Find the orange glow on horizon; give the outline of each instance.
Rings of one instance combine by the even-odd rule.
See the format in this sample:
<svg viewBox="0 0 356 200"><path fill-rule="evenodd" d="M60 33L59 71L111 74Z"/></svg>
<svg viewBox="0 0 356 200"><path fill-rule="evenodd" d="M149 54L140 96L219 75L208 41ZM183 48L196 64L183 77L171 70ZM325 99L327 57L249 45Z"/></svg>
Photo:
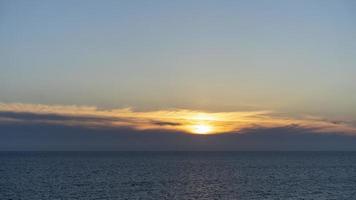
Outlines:
<svg viewBox="0 0 356 200"><path fill-rule="evenodd" d="M194 125L191 130L192 133L197 134L212 134L213 132L213 127L209 125L201 124L196 124L198 125Z"/></svg>
<svg viewBox="0 0 356 200"><path fill-rule="evenodd" d="M176 109L152 111L135 111L130 108L116 109L106 110L95 107L81 106L45 105L38 104L0 103L0 111L7 112L13 112L56 115L65 116L70 116L72 120L61 120L60 118L50 119L43 118L36 120L30 122L53 124L60 124L72 126L82 126L90 128L127 127L139 130L163 130L183 132L194 134L205 134L207 135L234 132L238 132L247 128L261 127L266 128L280 127L292 125L297 125L302 127L311 128L316 132L338 132L343 133L356 134L356 127L352 126L347 123L333 123L322 118L313 116L295 117L284 115L269 111L251 111L211 112L206 112L184 109ZM2 119L7 121L11 120L21 122L21 119Z"/></svg>

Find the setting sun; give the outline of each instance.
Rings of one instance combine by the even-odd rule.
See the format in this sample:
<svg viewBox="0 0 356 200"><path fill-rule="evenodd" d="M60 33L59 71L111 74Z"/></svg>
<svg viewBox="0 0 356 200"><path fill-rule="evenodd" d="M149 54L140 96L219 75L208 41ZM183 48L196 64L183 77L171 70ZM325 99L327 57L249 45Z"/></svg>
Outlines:
<svg viewBox="0 0 356 200"><path fill-rule="evenodd" d="M213 129L212 126L203 124L199 124L194 126L193 127L192 132L196 134L208 134L212 133Z"/></svg>

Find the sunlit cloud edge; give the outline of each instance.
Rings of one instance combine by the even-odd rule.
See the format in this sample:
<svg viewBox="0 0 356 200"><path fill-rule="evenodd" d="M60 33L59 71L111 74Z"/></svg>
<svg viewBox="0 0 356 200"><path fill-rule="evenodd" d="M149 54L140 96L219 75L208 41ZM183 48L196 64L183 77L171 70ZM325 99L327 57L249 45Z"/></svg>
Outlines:
<svg viewBox="0 0 356 200"><path fill-rule="evenodd" d="M345 121L338 121L317 116L306 115L301 117L294 117L267 110L253 111L207 112L185 109L175 109L151 111L135 111L131 108L109 109L101 109L94 106L60 105L29 104L23 103L0 103L0 124L13 123L47 124L71 126L80 126L88 128L100 129L111 128L130 128L138 130L164 130L168 132L177 132L207 135L234 133L245 134L247 130L255 128L272 128L292 126L296 126L307 129L314 133L328 133L347 134L352 135L356 134L356 128L351 120Z"/></svg>

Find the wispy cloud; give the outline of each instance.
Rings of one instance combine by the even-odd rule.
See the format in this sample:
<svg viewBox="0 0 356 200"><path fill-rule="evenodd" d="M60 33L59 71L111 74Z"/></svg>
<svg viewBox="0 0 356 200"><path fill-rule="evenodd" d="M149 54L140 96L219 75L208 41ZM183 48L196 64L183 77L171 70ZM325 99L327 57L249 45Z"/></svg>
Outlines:
<svg viewBox="0 0 356 200"><path fill-rule="evenodd" d="M193 133L196 126L208 126L212 129L210 133L226 133L230 132L241 133L248 133L248 131L242 131L257 128L273 128L291 126L296 126L308 129L312 132L316 132L320 133L327 132L346 134L356 134L356 125L350 121L344 120L344 121L328 119L315 116L311 116L293 117L285 115L281 115L275 112L262 110L258 111L230 112L205 112L183 109L178 109L151 111L135 111L129 108L105 110L96 107L80 106L49 105L35 104L9 103L0 103L0 123L20 123L43 124L57 124L69 126L81 126L89 128L105 128L126 127L138 130L166 130Z"/></svg>

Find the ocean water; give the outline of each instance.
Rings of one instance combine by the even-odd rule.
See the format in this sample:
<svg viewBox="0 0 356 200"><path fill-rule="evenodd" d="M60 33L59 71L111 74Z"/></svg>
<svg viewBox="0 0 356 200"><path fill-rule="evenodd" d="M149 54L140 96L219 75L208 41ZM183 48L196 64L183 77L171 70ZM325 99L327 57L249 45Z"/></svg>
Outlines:
<svg viewBox="0 0 356 200"><path fill-rule="evenodd" d="M78 199L85 200L128 199L202 199L206 200L217 199L247 199L342 199L349 200L356 199L356 152L351 152L0 152L0 200L12 199L37 200L46 199L61 200Z"/></svg>

